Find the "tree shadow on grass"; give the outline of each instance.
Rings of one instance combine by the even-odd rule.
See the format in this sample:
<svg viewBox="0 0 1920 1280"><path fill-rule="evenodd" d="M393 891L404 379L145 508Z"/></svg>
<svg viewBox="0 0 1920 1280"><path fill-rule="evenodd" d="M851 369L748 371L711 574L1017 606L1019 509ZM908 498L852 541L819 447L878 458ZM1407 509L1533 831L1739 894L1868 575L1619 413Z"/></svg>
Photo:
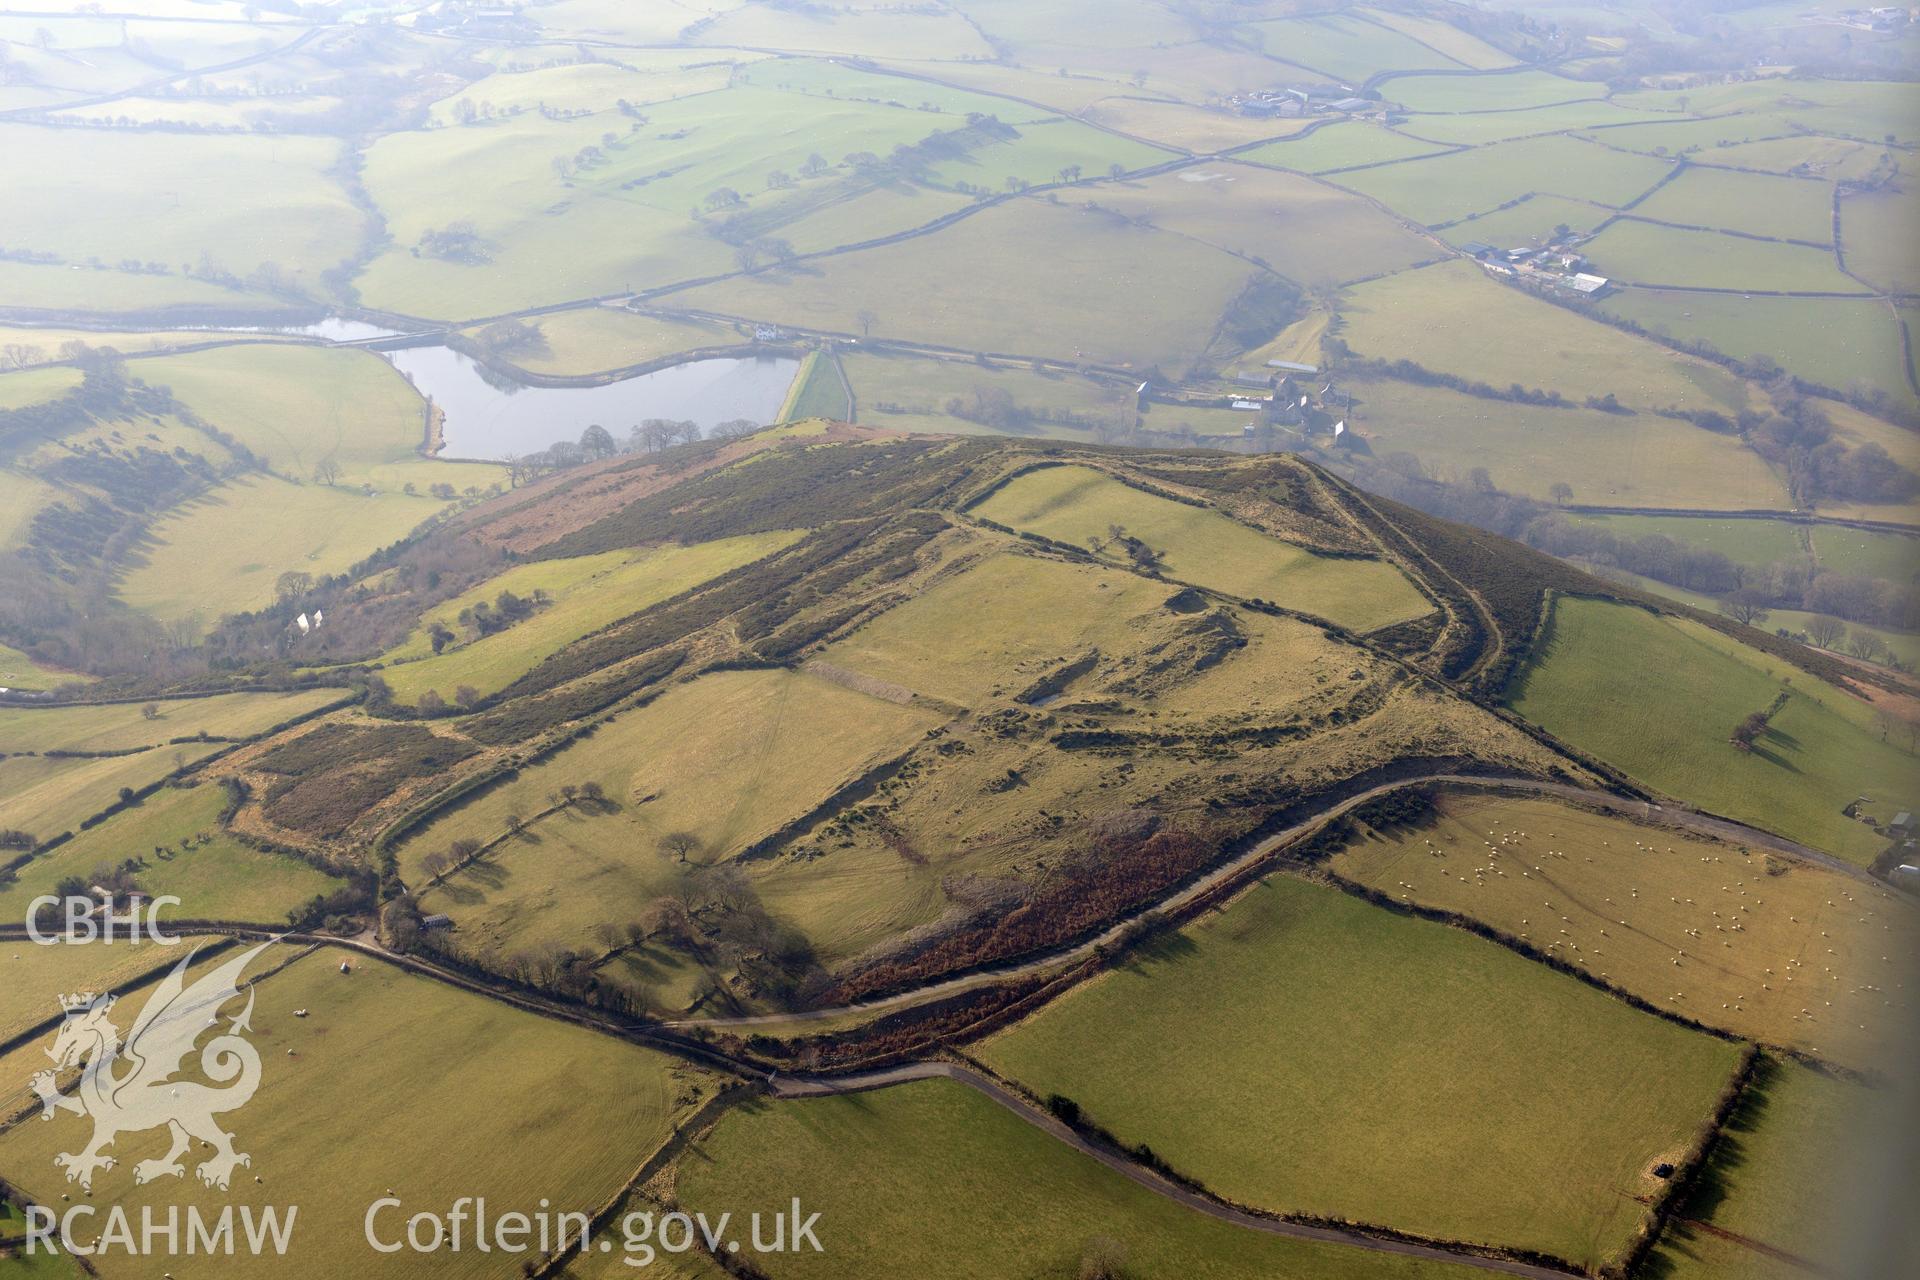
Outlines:
<svg viewBox="0 0 1920 1280"><path fill-rule="evenodd" d="M1125 971L1144 974L1149 968L1175 963L1197 952L1197 946L1184 932L1173 928L1166 928L1135 945L1128 953L1119 967Z"/></svg>

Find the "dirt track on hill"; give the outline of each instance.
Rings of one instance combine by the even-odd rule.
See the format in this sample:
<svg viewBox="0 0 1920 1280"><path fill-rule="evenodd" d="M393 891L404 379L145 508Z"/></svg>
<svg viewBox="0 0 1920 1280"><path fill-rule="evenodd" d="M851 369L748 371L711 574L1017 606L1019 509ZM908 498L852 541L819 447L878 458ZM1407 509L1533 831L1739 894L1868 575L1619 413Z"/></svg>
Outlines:
<svg viewBox="0 0 1920 1280"><path fill-rule="evenodd" d="M1276 833L1145 910L1175 913L1240 879L1255 877L1291 843L1370 800L1413 785L1462 785L1571 800L1606 809L1634 819L1678 827L1726 841L1763 848L1859 879L1872 881L1865 869L1798 843L1717 816L1635 800L1572 785L1522 778L1494 778L1442 773L1391 781L1350 796ZM748 1029L771 1025L815 1022L850 1016L865 1017L901 1011L1005 980L1031 976L1084 959L1100 948L1116 945L1131 922L1131 917L1077 943L1022 960L943 980L881 999L803 1012L675 1021L662 1024L670 1028Z"/></svg>

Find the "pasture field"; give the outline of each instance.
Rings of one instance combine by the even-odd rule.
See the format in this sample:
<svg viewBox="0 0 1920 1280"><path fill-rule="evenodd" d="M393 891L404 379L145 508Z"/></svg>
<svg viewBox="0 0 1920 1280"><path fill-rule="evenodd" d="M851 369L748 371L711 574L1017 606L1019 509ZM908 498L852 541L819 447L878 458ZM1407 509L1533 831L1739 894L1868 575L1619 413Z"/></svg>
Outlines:
<svg viewBox="0 0 1920 1280"><path fill-rule="evenodd" d="M858 693L811 675L775 670L716 672L673 688L647 706L622 713L548 759L442 816L400 848L401 865L410 882L424 887L423 859L457 837L488 841L506 831L509 814L531 819L552 804L548 796L563 784L600 783L607 800L567 807L491 850L481 862L423 895L423 907L452 914L481 950L535 939L581 940L578 918L624 924L687 870L659 846L666 834L687 831L699 838L688 864L697 867L723 862L812 808L842 784L907 747L940 716ZM564 840L567 848L555 854L549 840Z"/></svg>
<svg viewBox="0 0 1920 1280"><path fill-rule="evenodd" d="M461 684L484 694L495 693L573 641L629 615L790 545L801 536L797 531L738 537L684 547L674 545L525 564L508 570L429 611L408 641L388 654L384 676L400 701L411 702L432 688L448 699ZM508 591L527 599L536 590L545 590L554 601L523 621L491 635L480 635L459 620L459 613ZM436 622L454 633L457 641L438 655L433 655L427 630Z"/></svg>
<svg viewBox="0 0 1920 1280"><path fill-rule="evenodd" d="M1079 115L1082 120L1163 145L1202 154L1210 154L1234 147L1273 139L1305 127L1303 120L1245 118L1222 108L1119 94L1098 100Z"/></svg>
<svg viewBox="0 0 1920 1280"><path fill-rule="evenodd" d="M1447 149L1369 122L1344 121L1322 126L1295 138L1283 139L1241 154L1241 159L1311 174L1323 174L1358 167L1436 154Z"/></svg>
<svg viewBox="0 0 1920 1280"><path fill-rule="evenodd" d="M40 510L58 499L58 490L35 476L6 467L0 467L0 549L11 550L24 544L34 518ZM5 684L6 660L0 657L0 684ZM24 682L28 678L23 671L21 687L27 687Z"/></svg>
<svg viewBox="0 0 1920 1280"><path fill-rule="evenodd" d="M0 951L0 1042L12 1039L44 1021L61 1015L58 996L86 991L100 993L119 987L179 958L168 947L117 942L113 945L38 945L24 941L9 941ZM4 1094L0 1094L0 1117L12 1110L14 1085L22 1082L4 1079ZM9 1234L4 1210L0 1208L0 1239Z"/></svg>
<svg viewBox="0 0 1920 1280"><path fill-rule="evenodd" d="M219 749L218 744L189 744L157 748L129 755L100 758L60 758L12 756L0 760L0 829L23 829L42 842L67 831L77 831L81 822L114 804L123 788L140 789Z"/></svg>
<svg viewBox="0 0 1920 1280"><path fill-rule="evenodd" d="M842 355L842 364L859 400L862 418L870 425L933 432L1028 434L1057 438L1084 439L1094 424L1132 424L1136 414L1130 386L1050 370L1043 372L1021 367L920 359L883 351L858 351ZM1004 421L991 425L954 415L947 406L961 400L963 412L985 417L1002 395L1010 397L1016 413L1032 416L1027 421Z"/></svg>
<svg viewBox="0 0 1920 1280"><path fill-rule="evenodd" d="M220 829L220 817L229 800L225 788L206 781L195 787L168 787L20 868L15 881L0 888L0 919L24 920L30 902L72 876L94 884L100 875L132 859L139 864L133 875L140 890L151 896L173 895L181 900L162 914L178 919L241 921L266 925L284 924L290 911L343 886L341 881L292 856L259 851L236 840Z"/></svg>
<svg viewBox="0 0 1920 1280"><path fill-rule="evenodd" d="M1634 207L1634 216L1664 222L1826 245L1831 244L1833 188L1829 182L1737 172L1693 165Z"/></svg>
<svg viewBox="0 0 1920 1280"><path fill-rule="evenodd" d="M1366 193L1418 222L1431 226L1490 211L1530 193L1553 194L1612 207L1626 205L1658 183L1671 166L1660 160L1601 148L1567 135L1516 140L1339 174L1339 184Z"/></svg>
<svg viewBox="0 0 1920 1280"><path fill-rule="evenodd" d="M69 673L36 661L28 654L5 644L0 644L0 687L40 691L53 688L66 683L85 683L93 678L77 673Z"/></svg>
<svg viewBox="0 0 1920 1280"><path fill-rule="evenodd" d="M1418 1262L1381 1253L1275 1237L1215 1221L1146 1190L1023 1121L962 1083L930 1079L854 1096L744 1104L732 1111L680 1159L675 1187L688 1211L768 1212L797 1194L809 1209L821 1211L824 1252L767 1256L757 1262L775 1280L832 1277L836 1280L884 1280L909 1275L931 1280L966 1280L978 1276L1074 1276L1092 1241L1108 1237L1122 1246L1128 1275L1157 1280L1251 1280L1282 1275L1299 1280L1456 1276L1466 1269Z"/></svg>
<svg viewBox="0 0 1920 1280"><path fill-rule="evenodd" d="M1127 225L1111 215L1026 199L987 209L929 236L811 264L802 272L775 270L671 294L673 304L845 334L861 335L860 312L875 314L872 336L956 347L1122 364L1184 366L1203 352L1217 322L1255 270L1248 264L1177 234ZM1145 296L1162 300L1150 308L1139 304Z"/></svg>
<svg viewBox="0 0 1920 1280"><path fill-rule="evenodd" d="M1723 145L1698 158L1706 163L1785 174L1798 173L1830 180L1859 180L1871 174L1886 148L1865 143L1812 135L1798 135L1790 137Z"/></svg>
<svg viewBox="0 0 1920 1280"><path fill-rule="evenodd" d="M263 1063L261 1086L234 1128L253 1165L237 1173L230 1191L208 1190L192 1176L134 1186L131 1164L165 1152L165 1130L123 1135L114 1149L123 1163L95 1180L95 1199L126 1206L137 1222L139 1206L195 1203L211 1215L227 1204L301 1206L287 1256L172 1257L168 1265L180 1278L338 1275L341 1257L353 1257L356 1274L405 1277L475 1274L467 1252L377 1254L366 1245L362 1219L390 1186L406 1206L380 1223L402 1233L406 1215L429 1208L442 1213L459 1197L485 1195L492 1211L590 1211L609 1198L693 1103L713 1090L712 1078L652 1051L531 1015L358 956L349 975L338 973L339 953L322 952L299 959L256 985L251 1039ZM51 1157L72 1143L78 1122L22 1124L0 1136L0 1170L27 1193L48 1202L63 1188ZM249 972L263 972L288 954L277 947L254 960ZM458 1123L448 1124L447 1099L459 1098ZM507 1275L515 1269L510 1254L490 1274ZM411 1064L405 1072L381 1070L396 1061Z"/></svg>
<svg viewBox="0 0 1920 1280"><path fill-rule="evenodd" d="M72 264L0 261L0 291L14 307L53 311L83 311L106 318L185 308L217 308L224 312L257 312L263 321L285 313L285 305L266 296L195 278L186 278L176 273L159 275Z"/></svg>
<svg viewBox="0 0 1920 1280"><path fill-rule="evenodd" d="M713 21L684 36L696 44L720 47L774 48L869 57L925 57L935 49L944 60L992 59L994 53L975 27L954 10L922 11L848 5L792 12L750 4L726 10Z"/></svg>
<svg viewBox="0 0 1920 1280"><path fill-rule="evenodd" d="M1920 191L1909 178L1903 189L1849 194L1841 201L1841 230L1848 269L1883 290L1911 293L1920 291L1920 252L1913 247L1915 225L1920 225Z"/></svg>
<svg viewBox="0 0 1920 1280"><path fill-rule="evenodd" d="M1653 1189L1649 1166L1682 1151L1736 1065L1736 1047L1650 1016L1496 945L1449 927L1405 918L1319 885L1280 875L1261 882L1224 909L1154 945L981 1044L979 1057L1042 1095L1062 1093L1127 1144L1145 1143L1170 1165L1238 1203L1384 1225L1437 1237L1543 1250L1594 1267L1617 1255L1641 1216L1632 1196ZM1476 1099L1499 1098L1500 1124L1490 1125Z"/></svg>
<svg viewBox="0 0 1920 1280"><path fill-rule="evenodd" d="M1786 488L1761 459L1738 440L1647 412L1625 415L1581 408L1550 408L1469 396L1443 388L1379 379L1351 381L1359 418L1356 427L1376 455L1405 449L1442 475L1485 467L1498 487L1546 501L1555 482L1569 483L1576 502L1624 506L1680 506L1735 509L1754 506L1779 507L1787 502Z"/></svg>
<svg viewBox="0 0 1920 1280"><path fill-rule="evenodd" d="M1358 354L1383 359L1407 358L1432 369L1503 387L1513 384L1559 391L1575 402L1612 393L1625 405L1641 408L1674 407L1734 412L1746 405L1746 390L1733 376L1708 363L1668 351L1633 335L1598 328L1570 311L1489 279L1476 264L1455 260L1358 286L1350 291L1342 313L1345 339ZM1433 323L1438 316L1450 317L1450 324Z"/></svg>
<svg viewBox="0 0 1920 1280"><path fill-rule="evenodd" d="M1511 207L1470 216L1438 230L1442 238L1458 247L1474 242L1488 243L1501 248L1542 247L1554 237L1555 229L1563 225L1573 231L1585 233L1611 216L1612 211L1602 207L1553 195L1531 196Z"/></svg>
<svg viewBox="0 0 1920 1280"><path fill-rule="evenodd" d="M1763 79L1678 90L1648 90L1617 95L1623 105L1645 110L1683 110L1725 118L1729 125L1748 117L1772 129L1753 136L1767 137L1806 132L1879 144L1890 133L1897 141L1911 142L1920 137L1920 126L1911 117L1910 88L1897 83L1856 80L1795 79L1791 81Z"/></svg>
<svg viewBox="0 0 1920 1280"><path fill-rule="evenodd" d="M1093 648L1113 649L1125 644L1130 619L1156 610L1177 589L1120 570L1068 564L1010 552L993 555L962 573L944 578L827 649L822 657L827 663L928 695L968 705L987 697L1011 696L1058 664L1061 655Z"/></svg>
<svg viewBox="0 0 1920 1280"><path fill-rule="evenodd" d="M1798 1064L1769 1062L1732 1116L1697 1189L1663 1235L1650 1261L1673 1280L1784 1280L1808 1274L1805 1269L1764 1250L1776 1250L1797 1258L1815 1258L1842 1271L1854 1270L1861 1241L1856 1229L1862 1205L1875 1203L1884 1190L1873 1185L1875 1157L1862 1162L1860 1154L1881 1152L1883 1135L1902 1126L1893 1100L1869 1088L1820 1074Z"/></svg>
<svg viewBox="0 0 1920 1280"><path fill-rule="evenodd" d="M1439 143L1469 145L1480 145L1583 128L1594 129L1594 137L1604 137L1610 126L1633 124L1657 118L1621 107L1612 101L1596 98L1526 109L1447 115L1425 114L1412 116L1397 126L1402 132Z"/></svg>
<svg viewBox="0 0 1920 1280"><path fill-rule="evenodd" d="M348 696L340 689L321 689L282 693L233 693L159 701L148 704L124 703L47 707L25 706L0 707L0 754L66 751L104 752L161 746L173 740L204 735L217 739L249 737ZM152 719L145 716L143 704L156 708Z"/></svg>
<svg viewBox="0 0 1920 1280"><path fill-rule="evenodd" d="M859 241L910 228L955 206L942 191L917 200L870 198L883 177L863 175L845 160L776 189L766 183L770 173L800 174L810 156L887 155L936 131L965 128L965 116L747 83L647 107L648 125L606 138L606 122L592 116L552 121L532 113L471 127L386 135L367 149L366 185L387 216L395 244L363 273L359 286L370 302L419 315L496 314L528 305L658 285L733 270L734 249L718 232L787 238L803 251ZM960 181L1001 191L1009 177L1048 182L1069 162L1099 173L1115 162L1131 168L1166 157L1164 152L1071 121L1053 120L1019 127L1018 138L977 140L961 158L930 162L916 175L916 190ZM470 222L479 240L476 253L445 260L417 247L426 231ZM831 203L851 201L846 211L807 230L806 219ZM847 87L864 88L872 78L853 72ZM816 72L831 88L833 71Z"/></svg>
<svg viewBox="0 0 1920 1280"><path fill-rule="evenodd" d="M1883 578L1902 584L1910 583L1920 568L1920 539L1907 535L1850 528L1842 526L1818 526L1811 531L1814 552L1820 564L1837 572Z"/></svg>
<svg viewBox="0 0 1920 1280"><path fill-rule="evenodd" d="M52 401L80 385L81 375L77 369L62 367L43 367L10 372L0 375L0 409L13 409ZM14 330L8 330L8 345L14 345ZM18 345L29 346L33 344L23 337Z"/></svg>
<svg viewBox="0 0 1920 1280"><path fill-rule="evenodd" d="M376 467L415 460L424 442L424 405L420 394L388 362L371 352L302 345L264 343L236 345L139 362L135 370L146 382L166 386L196 414L237 439L284 477L308 480L321 463L332 463L346 483L368 480Z"/></svg>
<svg viewBox="0 0 1920 1280"><path fill-rule="evenodd" d="M1595 271L1635 284L1775 292L1804 292L1865 293L1863 287L1839 271L1830 250L1657 225L1628 217L1610 224L1585 246Z"/></svg>
<svg viewBox="0 0 1920 1280"><path fill-rule="evenodd" d="M117 596L128 605L166 621L192 621L204 627L225 614L261 608L273 603L275 581L281 573L295 569L319 576L343 572L374 551L400 539L445 506L432 498L393 493L369 496L352 489L319 484L297 484L272 476L254 475L228 481L157 520L139 554L144 559L120 579Z"/></svg>
<svg viewBox="0 0 1920 1280"><path fill-rule="evenodd" d="M362 228L362 216L328 171L341 158L341 142L317 137L186 134L62 128L0 123L0 142L13 176L0 212L7 224L10 248L56 253L65 261L156 262L171 272L208 263L242 278L270 263L308 289L321 290L320 274L354 254Z"/></svg>
<svg viewBox="0 0 1920 1280"><path fill-rule="evenodd" d="M615 307L591 306L542 316L532 322L539 332L539 341L502 352L499 358L529 372L552 375L586 375L632 367L693 350L742 344L746 338L732 327L699 320L638 314ZM465 331L472 338L480 330Z"/></svg>
<svg viewBox="0 0 1920 1280"><path fill-rule="evenodd" d="M1594 566L1592 571L1603 578L1623 582L1660 597L1710 612L1717 611L1718 601L1713 597L1645 576L1626 572L1610 566ZM1870 633L1877 637L1891 654L1908 663L1920 664L1920 633L1889 630L1856 623L1846 623L1848 635L1858 632ZM1785 629L1790 635L1803 636L1817 614L1807 611L1769 608L1761 625L1770 632ZM1844 651L1848 641L1843 637L1839 648Z"/></svg>
<svg viewBox="0 0 1920 1280"><path fill-rule="evenodd" d="M1840 811L1861 794L1905 808L1916 797L1914 755L1893 740L1883 742L1871 708L1855 697L1708 629L1626 605L1563 596L1554 604L1549 643L1509 693L1512 708L1572 744L1681 800L1762 827L1865 866L1884 848L1884 839ZM1766 710L1782 691L1790 696L1751 752L1738 751L1726 738L1745 715ZM1671 714L1676 705L1691 709L1683 718Z"/></svg>
<svg viewBox="0 0 1920 1280"><path fill-rule="evenodd" d="M1686 547L1720 552L1736 563L1756 569L1781 561L1803 561L1810 554L1809 527L1778 520L1623 515L1576 515L1564 517L1575 523L1604 529L1623 537L1665 536ZM1835 529L1849 537L1873 537L1860 531Z"/></svg>
<svg viewBox="0 0 1920 1280"><path fill-rule="evenodd" d="M1230 164L1187 169L1145 180L1104 186L1094 200L1101 206L1135 218L1145 217L1153 226L1265 263L1284 276L1311 285L1327 285L1412 265L1435 257L1434 248L1387 216L1353 198L1306 179L1257 166Z"/></svg>
<svg viewBox="0 0 1920 1280"><path fill-rule="evenodd" d="M215 341L272 341L272 335L239 333L214 335L203 331L182 330L176 331L131 330L109 331L38 326L7 326L0 326L0 348L7 352L9 365L14 364L15 347L24 348L25 364L33 366L63 359L61 348L69 342L80 342L95 348L111 348L125 354L144 353ZM134 376L147 377L143 372Z"/></svg>
<svg viewBox="0 0 1920 1280"><path fill-rule="evenodd" d="M1436 18L1375 10L1364 10L1366 17L1413 38L1421 44L1442 54L1455 63L1475 70L1493 70L1513 66L1516 62L1511 55L1482 41L1459 28Z"/></svg>
<svg viewBox="0 0 1920 1280"><path fill-rule="evenodd" d="M1521 110L1607 96L1605 86L1589 81L1576 81L1532 70L1503 75L1471 77L1419 75L1394 78L1381 88L1382 96L1412 112L1446 114Z"/></svg>
<svg viewBox="0 0 1920 1280"><path fill-rule="evenodd" d="M580 62L522 70L502 70L468 85L459 92L433 103L428 118L438 125L454 125L466 109L487 116L540 109L610 113L621 99L638 106L726 88L735 70L731 63L683 50L679 56L683 65L652 68L644 72L611 62Z"/></svg>
<svg viewBox="0 0 1920 1280"><path fill-rule="evenodd" d="M1091 467L1061 466L1028 471L971 509L982 518L1078 546L1110 542L1109 528L1118 525L1157 552L1171 577L1248 599L1266 599L1362 632L1424 615L1433 608L1396 567L1388 562L1324 557L1246 526L1215 510L1173 501L1130 487ZM1125 557L1118 548L1108 551L1110 557Z"/></svg>
<svg viewBox="0 0 1920 1280"><path fill-rule="evenodd" d="M1324 16L1273 20L1254 24L1269 55L1342 81L1358 84L1381 70L1459 70L1463 64L1392 28L1357 15L1335 14Z"/></svg>
<svg viewBox="0 0 1920 1280"><path fill-rule="evenodd" d="M1443 794L1433 823L1369 834L1348 844L1328 865L1338 874L1402 901L1477 919L1662 1008L1741 1037L1807 1052L1860 1071L1888 1071L1907 1039L1912 997L1899 987L1888 958L1910 954L1920 939L1920 910L1877 885L1809 863L1550 801L1474 794Z"/></svg>
<svg viewBox="0 0 1920 1280"><path fill-rule="evenodd" d="M1855 386L1883 389L1898 398L1912 399L1903 368L1906 357L1899 326L1883 301L1868 299L1789 299L1631 289L1614 293L1597 302L1602 313L1633 321L1653 333L1691 341L1705 341L1727 355L1745 361L1764 354L1788 371L1815 384L1846 390Z"/></svg>

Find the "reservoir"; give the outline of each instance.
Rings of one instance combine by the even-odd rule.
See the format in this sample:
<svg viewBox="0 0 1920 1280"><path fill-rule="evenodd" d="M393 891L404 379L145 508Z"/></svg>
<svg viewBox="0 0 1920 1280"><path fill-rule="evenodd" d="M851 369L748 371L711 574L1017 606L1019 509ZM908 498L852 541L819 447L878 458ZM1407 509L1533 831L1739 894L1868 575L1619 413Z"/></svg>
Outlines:
<svg viewBox="0 0 1920 1280"><path fill-rule="evenodd" d="M647 419L692 420L705 429L730 420L747 419L764 426L777 415L800 363L787 357L720 358L690 362L603 385L559 388L529 386L506 379L445 346L431 346L382 353L444 412L444 459L498 460L537 452L559 441L577 441L586 427L600 424L624 446L632 428Z"/></svg>

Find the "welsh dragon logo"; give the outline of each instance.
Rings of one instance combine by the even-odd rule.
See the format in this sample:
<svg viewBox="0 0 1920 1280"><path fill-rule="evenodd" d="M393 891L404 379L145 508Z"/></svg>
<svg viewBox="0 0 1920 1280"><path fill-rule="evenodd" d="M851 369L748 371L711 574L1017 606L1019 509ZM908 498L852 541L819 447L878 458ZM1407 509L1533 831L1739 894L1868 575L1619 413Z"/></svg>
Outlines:
<svg viewBox="0 0 1920 1280"><path fill-rule="evenodd" d="M110 1015L118 997L83 994L60 997L65 1019L49 1052L56 1068L36 1074L31 1083L42 1104L42 1121L51 1121L63 1110L92 1118L94 1135L81 1152L57 1154L53 1163L82 1188L90 1191L95 1170L112 1170L118 1161L102 1152L120 1135L166 1126L171 1132L171 1148L163 1158L139 1161L134 1170L136 1184L185 1175L182 1159L195 1139L212 1146L214 1154L196 1167L200 1182L226 1191L236 1167L252 1165L214 1118L246 1105L261 1083L260 1055L241 1033L249 1031L254 1000L250 988L245 1009L200 1049L200 1074L224 1088L176 1078L204 1032L219 1025L221 1008L240 995L237 980L249 962L271 943L264 943L229 959L187 986L185 974L198 949L179 962L148 999L123 1043ZM81 1065L81 1075L71 1093L61 1091L57 1074Z"/></svg>

